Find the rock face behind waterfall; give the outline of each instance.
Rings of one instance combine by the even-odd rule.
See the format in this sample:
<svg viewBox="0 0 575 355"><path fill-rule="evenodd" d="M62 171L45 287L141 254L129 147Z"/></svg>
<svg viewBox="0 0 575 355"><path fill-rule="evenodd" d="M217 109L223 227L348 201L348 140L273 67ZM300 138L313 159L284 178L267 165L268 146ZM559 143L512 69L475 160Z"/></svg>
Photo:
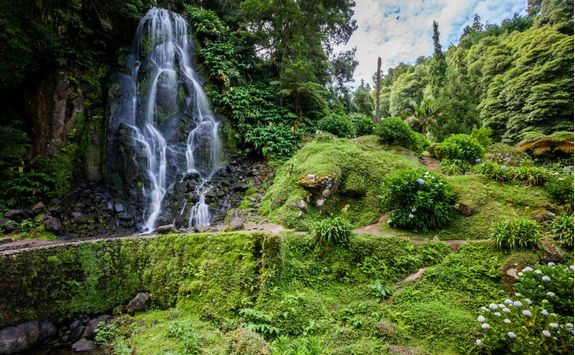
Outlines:
<svg viewBox="0 0 575 355"><path fill-rule="evenodd" d="M181 225L210 224L212 210L205 200L212 187L210 180L221 166L218 124L210 108L196 73L192 67L191 46L185 20L179 15L163 9L152 8L139 23L130 54L127 58L128 67L126 73L120 74L109 92L111 101L109 147L109 178L125 198L138 207L140 216L139 221L144 231L153 231L158 225L176 222Z"/></svg>

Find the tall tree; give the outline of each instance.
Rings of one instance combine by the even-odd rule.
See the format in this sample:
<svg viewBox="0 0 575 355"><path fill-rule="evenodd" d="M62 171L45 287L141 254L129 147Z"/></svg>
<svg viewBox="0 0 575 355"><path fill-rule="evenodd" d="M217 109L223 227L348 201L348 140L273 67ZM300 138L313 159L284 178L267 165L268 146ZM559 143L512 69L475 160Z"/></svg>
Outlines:
<svg viewBox="0 0 575 355"><path fill-rule="evenodd" d="M373 117L374 105L373 99L370 92L370 88L369 84L366 84L362 79L360 86L356 90L353 98L353 102L357 111L366 115Z"/></svg>
<svg viewBox="0 0 575 355"><path fill-rule="evenodd" d="M376 86L375 93L376 97L375 118L375 122L380 122L381 118L381 107L380 103L381 87L381 57L378 57L377 65L376 80Z"/></svg>
<svg viewBox="0 0 575 355"><path fill-rule="evenodd" d="M436 98L440 95L443 84L444 83L447 66L447 63L440 42L440 35L438 27L438 24L434 19L433 24L433 39L434 53L432 59L430 63L429 74L429 82L431 94Z"/></svg>

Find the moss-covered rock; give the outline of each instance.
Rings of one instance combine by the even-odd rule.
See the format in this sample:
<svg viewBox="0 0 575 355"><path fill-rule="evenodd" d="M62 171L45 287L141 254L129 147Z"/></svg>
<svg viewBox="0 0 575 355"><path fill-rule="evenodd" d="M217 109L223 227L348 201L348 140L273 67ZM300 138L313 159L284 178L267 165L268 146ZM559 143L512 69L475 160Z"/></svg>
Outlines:
<svg viewBox="0 0 575 355"><path fill-rule="evenodd" d="M312 223L320 214L335 215L344 214L354 225L364 225L375 221L379 215L378 200L378 190L384 176L390 171L401 168L419 166L417 155L401 147L386 148L378 143L376 136L366 136L351 140L323 136L318 139L308 143L281 167L277 170L274 182L264 197L262 203L261 212L272 220L290 227L305 230L310 229ZM302 202L306 205L304 209Z"/></svg>

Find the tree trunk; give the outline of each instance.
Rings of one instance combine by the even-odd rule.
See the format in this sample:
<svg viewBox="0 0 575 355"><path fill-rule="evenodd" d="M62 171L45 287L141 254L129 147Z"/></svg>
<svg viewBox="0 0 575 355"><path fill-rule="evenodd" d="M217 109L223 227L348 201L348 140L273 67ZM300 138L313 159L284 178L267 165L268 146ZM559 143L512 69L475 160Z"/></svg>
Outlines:
<svg viewBox="0 0 575 355"><path fill-rule="evenodd" d="M380 101L381 85L381 57L378 57L377 65L376 82L376 105L375 122L378 123L381 121Z"/></svg>

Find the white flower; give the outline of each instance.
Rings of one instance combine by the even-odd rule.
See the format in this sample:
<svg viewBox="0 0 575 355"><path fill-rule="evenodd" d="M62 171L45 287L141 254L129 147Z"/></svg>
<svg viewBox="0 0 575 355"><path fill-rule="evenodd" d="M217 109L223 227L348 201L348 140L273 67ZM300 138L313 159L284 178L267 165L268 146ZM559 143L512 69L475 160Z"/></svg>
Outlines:
<svg viewBox="0 0 575 355"><path fill-rule="evenodd" d="M544 303L548 303L550 302L546 299L544 299L540 302Z"/></svg>
<svg viewBox="0 0 575 355"><path fill-rule="evenodd" d="M543 308L540 312L542 315L547 316L549 315L548 311L544 309Z"/></svg>
<svg viewBox="0 0 575 355"><path fill-rule="evenodd" d="M513 332L508 332L507 334L509 338L515 338L516 336L517 335Z"/></svg>
<svg viewBox="0 0 575 355"><path fill-rule="evenodd" d="M483 316L479 316L477 319L478 321L483 323L484 321L485 323L485 318Z"/></svg>
<svg viewBox="0 0 575 355"><path fill-rule="evenodd" d="M510 319L506 318L505 320L504 318L504 323L509 324L511 323Z"/></svg>
<svg viewBox="0 0 575 355"><path fill-rule="evenodd" d="M551 333L547 330L543 330L542 333L544 336L549 337L551 336Z"/></svg>
<svg viewBox="0 0 575 355"><path fill-rule="evenodd" d="M542 278L542 281L546 281L546 282L551 280L552 279L548 276L544 275Z"/></svg>
<svg viewBox="0 0 575 355"><path fill-rule="evenodd" d="M504 302L506 304L511 304L514 302L510 299L505 299Z"/></svg>
<svg viewBox="0 0 575 355"><path fill-rule="evenodd" d="M506 306L503 304L499 304L498 306L499 308L503 308Z"/></svg>
<svg viewBox="0 0 575 355"><path fill-rule="evenodd" d="M489 308L493 310L497 310L498 308L497 304L491 303L489 306Z"/></svg>
<svg viewBox="0 0 575 355"><path fill-rule="evenodd" d="M517 292L515 294L516 297L521 297L521 294Z"/></svg>
<svg viewBox="0 0 575 355"><path fill-rule="evenodd" d="M414 218L414 216L411 212L408 216L410 218Z"/></svg>
<svg viewBox="0 0 575 355"><path fill-rule="evenodd" d="M506 313L510 313L511 311L509 308L505 307L501 310Z"/></svg>
<svg viewBox="0 0 575 355"><path fill-rule="evenodd" d="M522 313L524 315L530 317L532 316L532 313L528 310L523 310Z"/></svg>
<svg viewBox="0 0 575 355"><path fill-rule="evenodd" d="M574 264L573 266L572 264L570 267L571 270L574 270L575 268Z"/></svg>
<svg viewBox="0 0 575 355"><path fill-rule="evenodd" d="M480 339L476 339L475 343L477 343L475 344L479 346L483 343L482 342Z"/></svg>
<svg viewBox="0 0 575 355"><path fill-rule="evenodd" d="M559 324L557 323L550 323L549 325L553 328L558 328L559 326Z"/></svg>
<svg viewBox="0 0 575 355"><path fill-rule="evenodd" d="M550 297L554 297L555 295L555 293L550 291L551 292L547 292L546 295Z"/></svg>
<svg viewBox="0 0 575 355"><path fill-rule="evenodd" d="M481 307L481 310L484 312L489 312L489 309L485 307Z"/></svg>
<svg viewBox="0 0 575 355"><path fill-rule="evenodd" d="M555 263L554 262L550 262L547 264L550 268L551 267L555 266Z"/></svg>
<svg viewBox="0 0 575 355"><path fill-rule="evenodd" d="M540 270L535 270L534 272L537 274L542 274L542 271Z"/></svg>
<svg viewBox="0 0 575 355"><path fill-rule="evenodd" d="M413 207L411 211L413 212L416 212L417 209L414 207L414 209Z"/></svg>
<svg viewBox="0 0 575 355"><path fill-rule="evenodd" d="M571 323L567 323L564 325L568 328L573 329L574 327L575 326Z"/></svg>
<svg viewBox="0 0 575 355"><path fill-rule="evenodd" d="M530 304L531 306L532 302L530 299L526 298L525 301L529 306Z"/></svg>
<svg viewBox="0 0 575 355"><path fill-rule="evenodd" d="M502 314L499 312L495 312L494 315L500 317Z"/></svg>
<svg viewBox="0 0 575 355"><path fill-rule="evenodd" d="M491 326L487 323L484 323L481 325L482 329L489 329L490 327Z"/></svg>
<svg viewBox="0 0 575 355"><path fill-rule="evenodd" d="M521 277L525 274L523 272L519 272L516 274L520 277Z"/></svg>
<svg viewBox="0 0 575 355"><path fill-rule="evenodd" d="M523 304L519 301L516 301L512 304L517 307L521 307L522 305Z"/></svg>
<svg viewBox="0 0 575 355"><path fill-rule="evenodd" d="M524 273L534 271L532 270L534 269L529 266L526 267L522 270Z"/></svg>

